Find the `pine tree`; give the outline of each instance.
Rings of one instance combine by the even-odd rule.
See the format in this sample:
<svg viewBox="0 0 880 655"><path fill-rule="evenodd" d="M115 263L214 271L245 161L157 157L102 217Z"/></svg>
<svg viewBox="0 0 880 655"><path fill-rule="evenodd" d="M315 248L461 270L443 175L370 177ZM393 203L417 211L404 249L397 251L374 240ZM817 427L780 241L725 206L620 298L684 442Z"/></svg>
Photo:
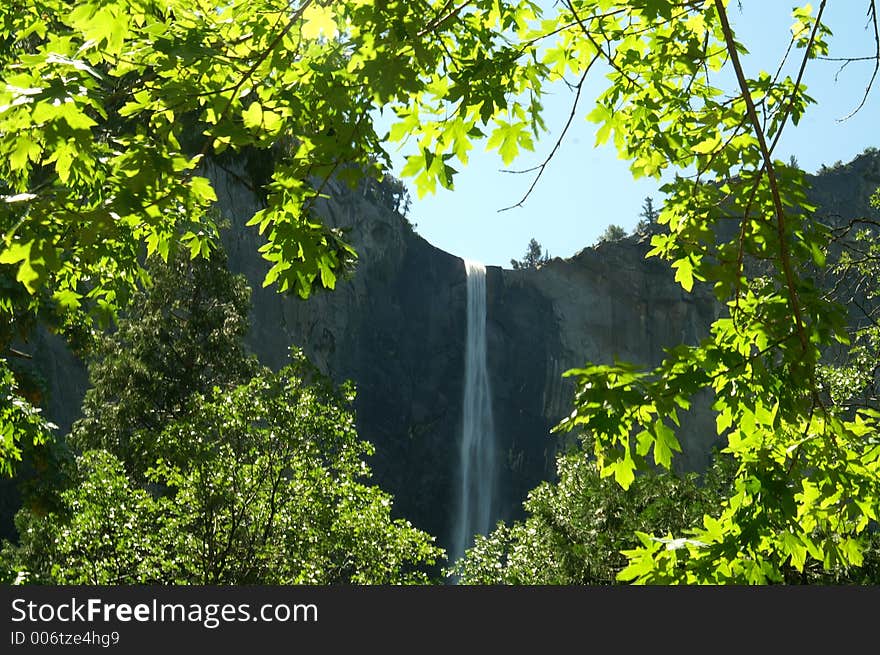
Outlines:
<svg viewBox="0 0 880 655"><path fill-rule="evenodd" d="M544 263L549 260L549 253L544 253L542 247L533 237L529 243L526 252L521 260L510 259L512 268L516 270L529 269L537 269Z"/></svg>

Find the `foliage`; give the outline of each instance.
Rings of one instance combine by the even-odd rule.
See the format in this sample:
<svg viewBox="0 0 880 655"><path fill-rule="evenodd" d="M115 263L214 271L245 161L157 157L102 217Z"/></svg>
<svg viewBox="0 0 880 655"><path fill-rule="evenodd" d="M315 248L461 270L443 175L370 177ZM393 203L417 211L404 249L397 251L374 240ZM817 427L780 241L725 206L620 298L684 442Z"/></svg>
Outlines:
<svg viewBox="0 0 880 655"><path fill-rule="evenodd" d="M876 441L876 412L866 409L849 418L820 395L815 371L825 345L848 341L840 308L825 300L809 272L824 263L829 231L811 219L803 173L771 158L771 146L788 120L798 121L810 100L799 80L777 79L763 73L753 80L745 77L739 64L738 49L723 3L718 0L630 42L621 41L614 58L634 47L642 56L612 73L612 86L592 116L613 132L620 155L633 159L633 171L651 173L673 162L696 165L699 179L679 177L662 188L668 197L659 219L669 232L652 236L653 254L670 260L681 285L689 292L697 279L710 283L728 311L712 325L711 336L696 346L678 346L652 371L623 365L589 366L569 373L577 382L575 410L562 427L592 432L600 468L626 488L651 454L654 463L667 468L680 445L675 434L679 411L689 409L698 390L711 389L718 432L738 465L732 492L717 516L707 515L675 541L643 533L638 547L626 551L631 561L620 579L648 583L755 583L784 581L788 565L801 572L816 561L827 570L861 566L870 523L876 520L880 497L880 446ZM806 9L796 9L793 43L806 49L803 61L827 52L827 28ZM706 71L731 63L739 90L725 103ZM658 92L669 126L642 114ZM749 279L743 262L747 257L762 261L766 276ZM724 240L718 226L733 218L742 227L732 240ZM677 89L689 88L687 104ZM759 121L756 106L767 116Z"/></svg>
<svg viewBox="0 0 880 655"><path fill-rule="evenodd" d="M624 228L615 224L609 224L597 240L597 243L602 243L618 241L626 237L626 232Z"/></svg>
<svg viewBox="0 0 880 655"><path fill-rule="evenodd" d="M818 376L823 389L837 406L850 407L876 407L878 403L878 372L877 363L880 359L880 326L878 322L878 300L880 293L877 282L880 277L880 267L877 262L880 255L880 246L877 242L878 225L876 220L867 217L854 219L834 230L834 241L841 251L831 268L832 290L838 300L849 305L854 316L850 318L850 323L856 326L851 335L851 343L845 353L826 358L829 362L819 365ZM870 205L880 211L880 188L870 198Z"/></svg>
<svg viewBox="0 0 880 655"><path fill-rule="evenodd" d="M659 213L654 206L652 197L649 196L645 198L640 216L646 220L647 222L652 224L657 222Z"/></svg>
<svg viewBox="0 0 880 655"><path fill-rule="evenodd" d="M526 252L521 260L510 259L511 266L515 270L536 269L549 260L549 253L542 252L542 247L533 237L529 243Z"/></svg>
<svg viewBox="0 0 880 655"><path fill-rule="evenodd" d="M233 390L214 389L208 396L191 395L184 417L170 422L156 440L171 457L159 459L147 475L152 486L142 487L127 474L121 461L106 450L87 451L77 459L73 484L61 493L61 509L42 517L26 510L17 515L20 545L7 544L3 555L7 578L54 584L316 584L345 583L376 584L427 582L424 568L433 565L440 552L429 537L405 521L391 518L391 498L377 487L363 483L370 474L363 460L372 447L358 439L350 411L351 389L334 390L297 352L292 364L275 375L267 371Z"/></svg>
<svg viewBox="0 0 880 655"><path fill-rule="evenodd" d="M23 449L33 449L53 440L52 430L55 426L44 418L39 409L22 397L18 390L18 384L12 372L7 366L5 360L0 360L0 416L0 474L10 478L15 470L16 463L22 461Z"/></svg>
<svg viewBox="0 0 880 655"><path fill-rule="evenodd" d="M90 360L91 388L87 391L82 410L83 417L75 423L69 437L72 444L83 450L101 448L115 454L125 465L126 470L139 481L157 457L167 456L153 440L167 423L187 412L186 400L193 394L207 394L215 387L225 388L245 381L259 370L255 358L246 351L242 341L249 328L250 291L241 277L232 275L226 267L226 256L218 247L206 258L190 259L187 253L178 252L166 263L156 256L149 263L151 287L135 292L129 309L113 333L99 338Z"/></svg>
<svg viewBox="0 0 880 655"><path fill-rule="evenodd" d="M316 287L332 289L339 274L348 268L354 254L338 232L323 226L314 204L333 174L353 182L365 174L381 176L388 158L370 120L373 109L392 108L402 121L390 131L392 141L405 137L422 93L461 98L469 121L451 120L438 145L464 159L477 130L475 120L486 123L498 113L509 113L504 94L515 89L506 78L512 64L486 66L499 45L512 57L505 32L534 15L537 8L529 2L481 2L452 10L446 1L374 3L260 0L207 7L199 0L119 0L78 3L73 10L65 0L43 0L39 3L0 9L0 36L5 40L0 65L5 86L0 91L0 178L5 195L0 207L0 226L4 235L0 263L15 266L17 279L30 293L45 286L64 307L87 305L113 312L145 275L138 260L142 250L165 257L179 244L198 257L212 250L217 230L207 211L217 197L206 174L208 161L227 150L269 149L283 140L267 189L267 206L250 220L268 239L260 251L272 265L264 281L305 297ZM416 177L421 192L452 181L448 155L428 148L431 137L409 161L409 171L425 166L428 175ZM509 115L517 119L489 137L506 158L531 141L519 107Z"/></svg>
<svg viewBox="0 0 880 655"><path fill-rule="evenodd" d="M207 211L217 196L201 170L206 158L227 149L268 148L283 135L295 135L275 169L268 196L268 207L252 219L269 238L263 253L273 264L269 277L281 287L306 296L314 285L330 288L353 254L337 233L314 221L312 204L321 191L321 183L343 160L366 165L376 137L363 119L376 91L366 73L355 87L345 87L345 51L354 44L368 40L363 52L376 51L368 28L346 43L333 39L352 14L363 24L375 13L370 8L348 4L327 7L308 1L291 10L287 3L233 3L208 10L197 0L157 3L139 0L79 3L73 11L64 0L49 0L24 7L8 7L0 12L0 34L8 44L0 60L6 85L0 94L0 149L4 155L0 171L7 193L0 217L6 239L0 261L18 266L17 280L32 291L46 284L62 304L73 307L87 301L112 311L143 275L137 259L143 247L164 257L179 243L195 254L207 254L217 233Z"/></svg>
<svg viewBox="0 0 880 655"><path fill-rule="evenodd" d="M735 468L731 459L717 454L711 466L701 476L694 473L678 474L661 469L654 469L639 475L627 489L600 475L589 444L557 457L557 481L543 483L531 492L524 505L527 518L509 525L501 522L491 534L477 537L475 544L450 570L464 584L551 585L620 585L619 573L628 566L627 552L642 545L638 535L656 534L666 547L675 548L678 544L673 535L681 533L706 515L716 516L730 491ZM799 571L790 565L784 569L785 582L800 584L877 584L880 580L880 531L868 537L862 565L854 570L838 566L828 570L816 563Z"/></svg>
<svg viewBox="0 0 880 655"><path fill-rule="evenodd" d="M373 448L357 436L350 407L354 394L349 384L337 389L294 349L291 364L276 374L258 366L241 342L247 330L248 288L227 270L220 250L205 259L191 260L185 255L150 262L152 286L135 294L136 301L115 332L104 337L90 368L93 385L84 402L85 417L76 423L70 439L86 451L63 468L66 476L47 503L27 505L16 517L20 543L4 545L3 579L43 583L80 584L158 583L173 584L426 583L428 570L442 553L428 535L391 516L392 498L371 484L365 459Z"/></svg>
<svg viewBox="0 0 880 655"><path fill-rule="evenodd" d="M0 557L0 575L6 583L66 583L72 580L109 584L120 584L142 580L155 580L155 572L161 570L163 558L172 558L177 526L168 522L166 516L156 509L157 503L147 491L136 488L125 474L120 462L106 451L92 451L76 459L76 470L71 471L71 486L60 494L55 511L45 514L26 508L19 511L15 520L19 535L18 544L4 542Z"/></svg>
<svg viewBox="0 0 880 655"><path fill-rule="evenodd" d="M201 0L88 0L72 6L65 0L44 0L0 6L0 207L0 265L26 299L42 294L63 310L82 310L86 316L107 321L146 280L143 254L167 258L177 249L186 249L194 257L205 256L217 245L217 227L210 210L217 196L207 175L227 152L270 151L274 161L264 190L266 206L249 220L265 239L259 251L271 265L263 283L306 298L315 289L333 289L339 276L351 270L355 254L340 232L323 224L316 205L333 175L354 184L363 176L381 177L389 161L372 123L373 110L391 108L402 119L389 136L397 141L407 133L413 99L421 93L456 93L484 123L504 108L507 66L489 66L489 56L520 11L533 12L531 3L481 0L474 9L454 8L443 0L373 3L263 0L207 5ZM445 153L434 154L429 138L410 161L409 170L425 165L429 173L416 179L420 192L450 183L454 172ZM463 158L478 130L455 119L449 123L454 138L441 140ZM507 135L492 136L505 154L530 140L517 123ZM492 100L468 99L472 87ZM467 53L459 65L450 48ZM13 442L27 440L28 433L15 433Z"/></svg>
<svg viewBox="0 0 880 655"><path fill-rule="evenodd" d="M28 342L38 324L49 332L63 335L74 352L81 354L88 352L95 336L83 312L62 308L44 290L32 295L17 282L12 267L0 264L0 478L18 478L16 485L23 483L22 470L27 469L30 476L38 469L46 477L47 461L54 458L53 452L60 444L55 433L57 427L43 417L41 407L46 399L46 387L44 378L31 362L31 355L26 352Z"/></svg>
<svg viewBox="0 0 880 655"><path fill-rule="evenodd" d="M461 584L514 584L545 585L615 584L618 573L626 566L627 558L620 552L638 545L636 531L666 534L682 531L705 514L716 511L733 473L718 463L702 479L694 473L679 476L667 471L653 471L639 476L626 491L612 481L601 477L587 447L557 456L557 481L543 483L531 492L524 505L528 518L508 526L502 523L489 536L478 536L475 544L452 569Z"/></svg>
<svg viewBox="0 0 880 655"><path fill-rule="evenodd" d="M607 84L586 116L597 125L597 145L610 141L637 177L692 169L662 187L665 197L650 255L670 261L677 280L688 293L699 280L712 288L726 309L701 344L673 347L658 367L588 364L570 373L577 385L574 411L561 427L591 433L600 474L628 487L651 463L667 468L678 449L678 416L702 389L712 393L718 435L737 464L732 493L720 509L674 541L643 535L621 576L637 582L768 582L784 580L787 569L859 567L880 502L880 448L875 407L837 407L819 385L818 365L825 349L849 342L841 308L825 297L813 274L825 264L830 234L806 200L805 173L772 157L786 124L799 122L811 101L802 76L811 59L827 55L830 30L821 19L827 2L794 9L790 53L802 54L796 77L762 72L748 78L738 58L746 49L731 29L726 1L566 0L546 15L530 0L344 2L236 2L206 10L198 0L83 2L46 1L1 9L0 153L2 264L14 266L17 281L31 294L43 289L61 306L113 312L145 275L139 260L143 250L166 257L178 243L197 256L209 253L216 234L206 212L216 195L198 167L224 149L263 148L287 138L267 189L267 207L251 219L268 238L261 252L272 264L265 281L306 297L314 287L332 288L352 257L350 248L314 214L314 202L330 175L353 177L383 168L383 142L367 119L376 107L397 115L386 139L413 148L402 174L413 178L419 195L452 185L456 169L479 137L508 164L545 129L540 97L555 83L569 82L579 101L588 74L601 70Z"/></svg>
<svg viewBox="0 0 880 655"><path fill-rule="evenodd" d="M391 175L387 175L380 181L365 180L366 190L373 198L383 206L405 218L406 218L411 208L412 200L406 185L399 179Z"/></svg>
<svg viewBox="0 0 880 655"><path fill-rule="evenodd" d="M708 515L673 541L645 534L639 546L628 551L629 563L621 579L642 582L764 583L784 580L787 566L801 572L816 563L827 570L860 566L880 502L880 449L876 409L866 408L850 414L821 395L816 370L825 348L849 342L842 309L824 296L813 273L825 264L829 230L815 220L806 196L805 174L772 157L785 125L799 122L811 101L801 80L810 60L827 54L830 30L821 20L826 3L794 9L790 52L802 53L796 77L761 72L748 78L738 59L746 47L735 39L724 0L684 3L566 0L551 17L530 23L529 10L520 9L509 21L504 42L494 44L491 60L506 82L506 117L496 117L488 143L507 162L532 143L526 136L541 125L539 98L548 83L571 74L579 98L586 76L601 61L608 82L586 117L598 125L597 145L610 141L637 177L691 168L697 175L677 175L660 189L666 194L650 254L669 261L682 288L689 293L696 281L706 282L726 309L701 344L672 347L662 363L651 370L628 364L592 365L567 372L576 382L575 408L559 428L592 435L599 470L625 488L634 483L636 471L653 465L669 468L678 445L679 412L689 410L698 394L708 389L717 415L717 433L737 467L732 492L715 516ZM463 101L455 84L422 95L416 111L406 114L404 135L443 147L452 156L451 133L460 120L466 131L479 122L480 101L491 102L478 83ZM429 162L410 159L415 177L434 177ZM718 86L726 79L734 82L732 89Z"/></svg>

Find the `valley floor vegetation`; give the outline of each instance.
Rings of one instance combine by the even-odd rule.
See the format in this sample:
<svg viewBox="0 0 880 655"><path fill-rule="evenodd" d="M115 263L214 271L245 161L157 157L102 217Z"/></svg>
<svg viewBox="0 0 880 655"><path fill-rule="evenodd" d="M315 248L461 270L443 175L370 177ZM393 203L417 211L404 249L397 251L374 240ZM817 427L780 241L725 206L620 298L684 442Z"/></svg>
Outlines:
<svg viewBox="0 0 880 655"><path fill-rule="evenodd" d="M241 344L247 329L248 288L226 270L221 250L208 258L191 260L188 253L152 261L150 291L136 294L130 310L112 333L101 337L90 363L91 383L80 419L67 437L46 445L59 463L55 484L32 484L16 517L18 543L5 542L0 560L6 582L69 584L390 584L425 583L441 552L431 537L401 519L391 519L392 498L369 482L370 472L365 462L372 446L358 438L350 406L354 392L348 384L336 389L295 349L288 365L276 373L259 365Z"/></svg>

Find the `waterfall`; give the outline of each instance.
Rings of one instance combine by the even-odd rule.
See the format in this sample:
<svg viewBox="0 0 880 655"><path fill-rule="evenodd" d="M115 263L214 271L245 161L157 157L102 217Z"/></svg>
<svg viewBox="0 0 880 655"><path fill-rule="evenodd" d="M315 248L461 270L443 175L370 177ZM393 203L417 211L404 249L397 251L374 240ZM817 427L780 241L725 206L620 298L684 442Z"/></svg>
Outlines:
<svg viewBox="0 0 880 655"><path fill-rule="evenodd" d="M497 460L487 359L486 330L486 270L482 264L465 260L467 279L467 309L462 434L460 450L460 482L458 504L458 515L452 550L453 560L461 557L466 549L472 545L474 534L486 534L493 528Z"/></svg>

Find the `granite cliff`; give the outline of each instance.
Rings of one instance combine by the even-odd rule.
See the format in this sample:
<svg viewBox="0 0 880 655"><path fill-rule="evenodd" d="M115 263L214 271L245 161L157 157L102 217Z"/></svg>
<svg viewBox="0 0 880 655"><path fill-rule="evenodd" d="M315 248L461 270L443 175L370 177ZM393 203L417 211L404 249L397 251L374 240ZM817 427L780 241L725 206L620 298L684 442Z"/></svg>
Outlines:
<svg viewBox="0 0 880 655"><path fill-rule="evenodd" d="M330 223L344 229L360 255L356 273L331 293L320 293L305 301L261 287L267 264L258 258L259 234L243 224L261 205L247 166L229 163L208 169L218 191L220 210L233 224L223 235L232 270L245 274L253 290L251 348L265 364L276 368L285 362L290 344L301 345L312 360L335 380L354 379L358 390L356 408L359 433L377 446L372 464L376 481L395 496L397 512L447 543L451 528L462 404L466 279L462 260L427 243L389 203L380 185L368 184L355 191L334 184L323 209ZM569 259L553 259L537 269L515 270L488 267L487 339L496 429L503 450L502 518L516 517L527 491L554 474L554 454L562 438L550 435L550 428L570 411L571 385L561 377L562 371L589 362L610 362L614 358L648 365L659 362L665 347L699 340L721 309L705 288L684 294L665 262L646 258L647 240L636 236L584 249ZM870 192L880 184L880 155L875 150L812 178L813 194L828 219L878 214L867 205ZM81 365L56 338L42 333L28 346L50 389L48 415L65 430L75 418L88 380ZM707 461L714 432L713 418L706 407L690 413L681 468L698 469Z"/></svg>

